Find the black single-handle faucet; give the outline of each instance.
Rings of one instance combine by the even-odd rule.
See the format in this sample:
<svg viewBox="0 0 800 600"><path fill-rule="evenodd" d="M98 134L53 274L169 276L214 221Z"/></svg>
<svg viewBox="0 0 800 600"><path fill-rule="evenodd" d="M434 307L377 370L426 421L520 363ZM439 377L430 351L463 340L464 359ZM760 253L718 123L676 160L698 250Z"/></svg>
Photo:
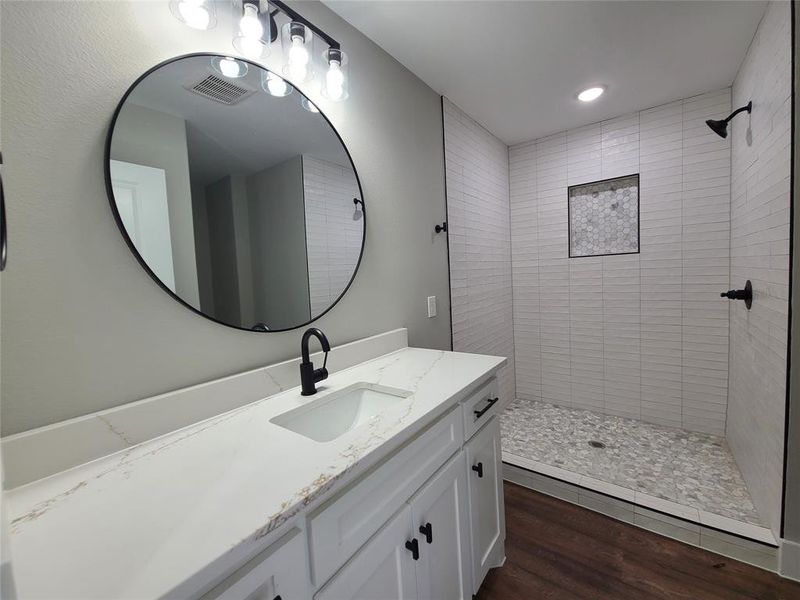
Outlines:
<svg viewBox="0 0 800 600"><path fill-rule="evenodd" d="M325 334L318 328L312 328L306 330L303 335L301 343L301 347L302 361L300 365L300 374L302 391L300 395L307 396L315 394L317 391L315 384L327 378L329 373L326 368L328 353L330 350L330 344ZM325 353L323 365L321 369L314 369L314 364L310 361L309 352L309 341L312 336L317 338L320 342L322 349Z"/></svg>

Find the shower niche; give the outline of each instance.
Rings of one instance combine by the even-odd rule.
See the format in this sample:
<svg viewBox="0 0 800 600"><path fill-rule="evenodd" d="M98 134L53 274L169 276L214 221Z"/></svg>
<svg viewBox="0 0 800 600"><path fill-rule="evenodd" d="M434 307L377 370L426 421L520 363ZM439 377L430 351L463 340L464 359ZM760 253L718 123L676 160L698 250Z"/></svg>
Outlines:
<svg viewBox="0 0 800 600"><path fill-rule="evenodd" d="M569 258L639 253L639 174L625 176L572 186L568 188Z"/></svg>

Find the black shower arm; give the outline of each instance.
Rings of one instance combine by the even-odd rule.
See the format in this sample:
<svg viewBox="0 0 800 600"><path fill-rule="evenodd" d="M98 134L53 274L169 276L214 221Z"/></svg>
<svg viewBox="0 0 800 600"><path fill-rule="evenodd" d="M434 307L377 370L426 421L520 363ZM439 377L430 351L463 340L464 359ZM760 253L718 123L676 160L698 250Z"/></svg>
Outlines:
<svg viewBox="0 0 800 600"><path fill-rule="evenodd" d="M750 113L752 109L752 100L746 106L741 107L730 114L723 122L728 122L738 114L744 111Z"/></svg>

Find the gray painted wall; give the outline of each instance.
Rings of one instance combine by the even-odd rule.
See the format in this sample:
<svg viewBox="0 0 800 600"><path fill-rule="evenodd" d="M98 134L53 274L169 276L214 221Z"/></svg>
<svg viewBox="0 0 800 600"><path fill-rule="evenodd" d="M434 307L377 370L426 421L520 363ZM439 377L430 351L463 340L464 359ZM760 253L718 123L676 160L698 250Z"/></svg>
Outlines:
<svg viewBox="0 0 800 600"><path fill-rule="evenodd" d="M306 247L302 160L299 155L247 178L253 262L252 269L256 320L265 322L270 329L284 329L298 323L305 323L310 319L308 269Z"/></svg>
<svg viewBox="0 0 800 600"><path fill-rule="evenodd" d="M14 433L299 355L300 331L263 334L226 328L191 312L166 295L144 272L126 246L109 209L103 172L104 144L111 115L130 84L150 67L173 56L200 51L230 52L230 26L223 18L212 32L199 32L185 27L171 16L166 2L0 2L3 48L1 82L2 141L12 260L2 279L2 434ZM443 158L440 97L371 41L317 2L294 2L299 11L338 39L351 57L350 99L338 106L324 101L315 85L306 86L311 97L331 119L350 150L363 185L367 217L367 245L358 276L343 301L317 322L335 345L398 327L407 327L412 346L449 348L450 334L446 239L433 233L433 225L444 220ZM437 295L439 317L427 319L425 296ZM265 65L277 69L280 53L275 51Z"/></svg>
<svg viewBox="0 0 800 600"><path fill-rule="evenodd" d="M195 254L195 248L186 129L186 124L183 119L161 112L128 103L118 117L112 155L112 159L163 169L165 173L176 293L193 305L199 305L198 281Z"/></svg>

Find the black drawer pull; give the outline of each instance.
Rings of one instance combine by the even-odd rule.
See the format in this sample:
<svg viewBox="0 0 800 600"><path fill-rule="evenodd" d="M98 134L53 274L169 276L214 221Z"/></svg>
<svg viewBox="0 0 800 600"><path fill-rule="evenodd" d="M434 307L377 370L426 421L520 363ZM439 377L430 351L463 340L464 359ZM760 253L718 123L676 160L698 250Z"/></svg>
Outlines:
<svg viewBox="0 0 800 600"><path fill-rule="evenodd" d="M424 535L427 543L430 544L432 543L432 526L430 523L426 523L426 525L419 527L419 531Z"/></svg>
<svg viewBox="0 0 800 600"><path fill-rule="evenodd" d="M491 398L487 399L487 405L483 409L479 410L474 410L475 418L477 419L482 417L495 403L499 401L499 397L494 397L496 398Z"/></svg>
<svg viewBox="0 0 800 600"><path fill-rule="evenodd" d="M483 466L482 462L478 462L477 465L474 465L470 468L477 473L479 478L483 478Z"/></svg>
<svg viewBox="0 0 800 600"><path fill-rule="evenodd" d="M405 546L407 550L411 551L412 557L415 561L419 559L419 546L418 542L416 538L415 538L410 541L406 541Z"/></svg>

